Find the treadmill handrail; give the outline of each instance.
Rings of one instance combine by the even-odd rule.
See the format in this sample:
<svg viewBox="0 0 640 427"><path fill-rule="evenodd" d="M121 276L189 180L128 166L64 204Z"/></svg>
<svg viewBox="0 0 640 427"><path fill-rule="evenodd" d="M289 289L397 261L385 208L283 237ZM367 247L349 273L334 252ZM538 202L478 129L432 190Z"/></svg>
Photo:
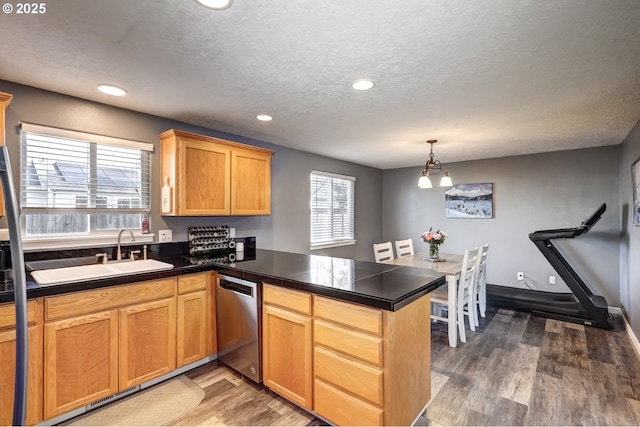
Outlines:
<svg viewBox="0 0 640 427"><path fill-rule="evenodd" d="M541 230L528 234L531 241L540 241L558 238L573 238L586 233L600 220L602 215L606 210L606 203L603 203L591 216L583 221L579 226L571 228Z"/></svg>
<svg viewBox="0 0 640 427"><path fill-rule="evenodd" d="M596 211L592 216L588 218L583 221L582 225L586 226L589 230L596 223L600 220L602 215L606 210L606 203L603 203Z"/></svg>

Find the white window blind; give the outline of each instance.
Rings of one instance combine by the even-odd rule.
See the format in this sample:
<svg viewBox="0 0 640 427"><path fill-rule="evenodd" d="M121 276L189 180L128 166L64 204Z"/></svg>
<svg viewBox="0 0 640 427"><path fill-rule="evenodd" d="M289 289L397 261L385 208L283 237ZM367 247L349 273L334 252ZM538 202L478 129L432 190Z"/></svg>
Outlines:
<svg viewBox="0 0 640 427"><path fill-rule="evenodd" d="M22 123L21 137L21 207L25 218L27 235L41 235L79 233L90 233L95 231L118 229L123 227L140 228L140 214L150 212L150 151L154 150L151 144Z"/></svg>
<svg viewBox="0 0 640 427"><path fill-rule="evenodd" d="M340 175L317 171L312 171L310 176L311 192L310 202L311 242L311 249L315 249L346 245L355 243L354 234L354 191L355 177Z"/></svg>

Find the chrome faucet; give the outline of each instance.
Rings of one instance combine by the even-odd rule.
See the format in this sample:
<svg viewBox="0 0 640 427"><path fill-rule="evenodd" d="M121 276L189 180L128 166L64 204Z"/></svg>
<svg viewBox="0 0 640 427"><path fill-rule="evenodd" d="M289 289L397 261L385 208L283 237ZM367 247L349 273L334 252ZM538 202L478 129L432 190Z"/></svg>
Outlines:
<svg viewBox="0 0 640 427"><path fill-rule="evenodd" d="M121 243L121 236L124 231L129 231L129 232L131 236L131 241L135 243L135 238L133 233L130 229L126 228L122 228L119 232L118 234L117 243L117 249L116 260L118 261L122 260Z"/></svg>

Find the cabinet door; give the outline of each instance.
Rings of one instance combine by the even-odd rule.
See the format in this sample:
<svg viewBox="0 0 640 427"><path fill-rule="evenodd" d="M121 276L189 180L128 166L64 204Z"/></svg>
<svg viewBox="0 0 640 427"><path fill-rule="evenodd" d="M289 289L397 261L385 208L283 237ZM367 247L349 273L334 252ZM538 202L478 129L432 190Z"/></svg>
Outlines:
<svg viewBox="0 0 640 427"><path fill-rule="evenodd" d="M42 360L43 346L42 341L42 326L33 326L28 328L28 374L26 420L26 425L33 425L43 420L43 392L42 377L43 373ZM0 332L0 380L0 425L11 425L12 420L15 377L16 347L16 333L14 329Z"/></svg>
<svg viewBox="0 0 640 427"><path fill-rule="evenodd" d="M44 387L45 405L44 418L48 419L118 392L118 310L113 310L47 323L44 330L45 366Z"/></svg>
<svg viewBox="0 0 640 427"><path fill-rule="evenodd" d="M270 215L271 211L271 153L233 148L231 156L231 169L232 173L231 184L231 215Z"/></svg>
<svg viewBox="0 0 640 427"><path fill-rule="evenodd" d="M166 299L138 304L120 310L119 386L121 391L137 385L170 372L176 368L176 301L174 297Z"/></svg>
<svg viewBox="0 0 640 427"><path fill-rule="evenodd" d="M230 215L230 148L207 142L191 140L181 137L178 146L178 173L177 184L178 188L177 215Z"/></svg>
<svg viewBox="0 0 640 427"><path fill-rule="evenodd" d="M210 279L207 291L207 355L213 355L217 353L217 318L216 295L215 289L216 289L218 277L215 273L210 273Z"/></svg>
<svg viewBox="0 0 640 427"><path fill-rule="evenodd" d="M311 318L274 307L266 305L263 308L263 358L264 384L276 392L308 409L312 409L312 391L311 348L312 344L311 325Z"/></svg>
<svg viewBox="0 0 640 427"><path fill-rule="evenodd" d="M202 359L207 356L207 318L207 304L208 300L206 291L198 291L190 293L178 295L177 304L177 367L181 367Z"/></svg>

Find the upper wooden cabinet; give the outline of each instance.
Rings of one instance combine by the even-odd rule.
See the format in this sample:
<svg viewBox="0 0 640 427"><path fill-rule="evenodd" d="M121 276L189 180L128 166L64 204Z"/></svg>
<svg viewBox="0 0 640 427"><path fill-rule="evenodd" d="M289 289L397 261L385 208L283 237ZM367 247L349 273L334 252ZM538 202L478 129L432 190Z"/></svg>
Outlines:
<svg viewBox="0 0 640 427"><path fill-rule="evenodd" d="M7 93L0 92L0 146L5 146L5 111L8 107L12 99L12 95ZM2 186L0 186L0 216L4 216L5 212L4 199Z"/></svg>
<svg viewBox="0 0 640 427"><path fill-rule="evenodd" d="M163 192L163 197L169 193L167 203L163 202L162 214L177 216L267 215L271 213L271 158L273 151L206 136L174 130L169 130L160 135L161 145L162 167L161 187L169 186L171 191Z"/></svg>

